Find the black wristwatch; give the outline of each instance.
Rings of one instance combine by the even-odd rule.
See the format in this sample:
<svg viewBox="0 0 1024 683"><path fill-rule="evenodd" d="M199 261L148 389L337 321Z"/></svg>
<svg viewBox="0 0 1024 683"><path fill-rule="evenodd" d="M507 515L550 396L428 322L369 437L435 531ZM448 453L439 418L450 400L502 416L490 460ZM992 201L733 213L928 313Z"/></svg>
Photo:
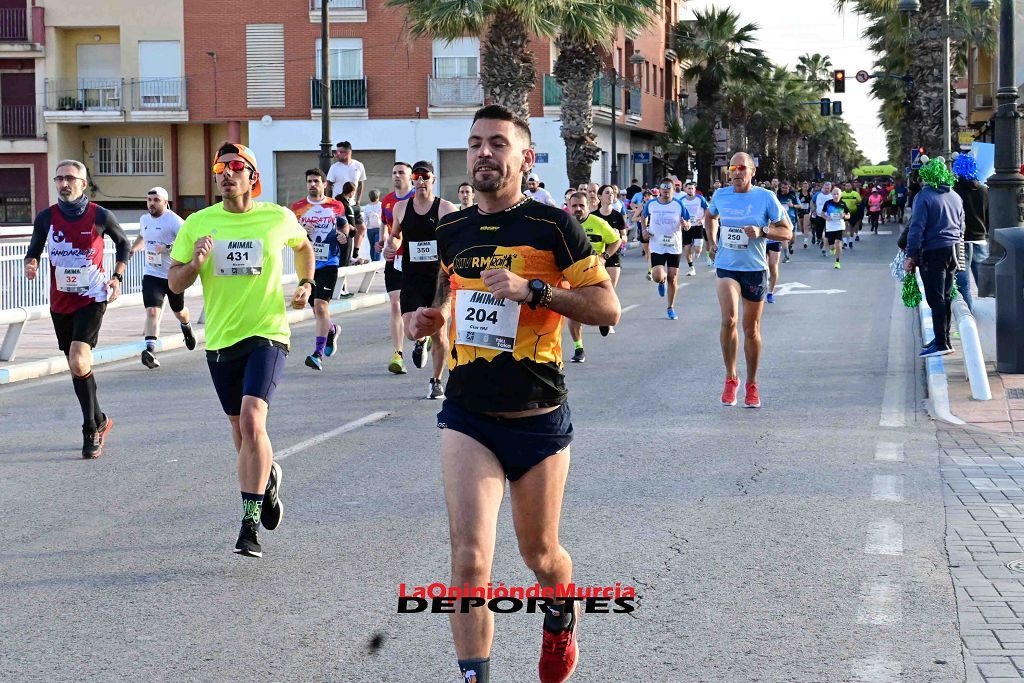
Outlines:
<svg viewBox="0 0 1024 683"><path fill-rule="evenodd" d="M539 279L531 279L528 284L530 295L526 301L530 308L535 310L543 298L550 285Z"/></svg>
<svg viewBox="0 0 1024 683"><path fill-rule="evenodd" d="M123 284L123 275L120 273L115 272L112 274L112 278L116 279L121 283Z"/></svg>
<svg viewBox="0 0 1024 683"><path fill-rule="evenodd" d="M315 289L315 281L307 278L299 279L297 286L301 286L304 284L309 284L311 287L311 289Z"/></svg>

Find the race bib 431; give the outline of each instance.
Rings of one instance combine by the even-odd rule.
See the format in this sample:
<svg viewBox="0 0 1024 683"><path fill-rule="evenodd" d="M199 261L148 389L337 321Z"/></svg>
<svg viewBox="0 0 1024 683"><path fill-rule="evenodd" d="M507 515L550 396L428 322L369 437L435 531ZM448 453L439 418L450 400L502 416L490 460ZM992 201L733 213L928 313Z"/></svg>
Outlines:
<svg viewBox="0 0 1024 683"><path fill-rule="evenodd" d="M263 259L263 241L256 239L249 239L245 240L215 240L213 249L215 274L223 276L257 276L262 273Z"/></svg>

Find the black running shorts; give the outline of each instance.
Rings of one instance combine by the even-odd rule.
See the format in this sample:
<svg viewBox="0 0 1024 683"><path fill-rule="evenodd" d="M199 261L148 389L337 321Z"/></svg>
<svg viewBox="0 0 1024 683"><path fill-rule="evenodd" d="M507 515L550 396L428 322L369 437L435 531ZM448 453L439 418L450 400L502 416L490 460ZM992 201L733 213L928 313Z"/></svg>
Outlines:
<svg viewBox="0 0 1024 683"><path fill-rule="evenodd" d="M652 252L650 256L651 258L651 267L663 266L670 268L679 268L681 254L660 254Z"/></svg>
<svg viewBox="0 0 1024 683"><path fill-rule="evenodd" d="M143 303L146 308L162 308L165 296L172 311L179 312L185 308L184 293L176 294L169 289L168 279L150 275L144 275L142 282Z"/></svg>
<svg viewBox="0 0 1024 683"><path fill-rule="evenodd" d="M717 268L716 273L718 278L727 278L732 279L739 283L741 290L741 296L745 299L752 302L763 302L768 292L769 274L767 270L761 271L740 271Z"/></svg>
<svg viewBox="0 0 1024 683"><path fill-rule="evenodd" d="M449 429L462 433L481 444L495 455L508 480L516 481L545 459L566 449L572 441L573 433L570 408L567 403L547 414L518 418L506 418L471 412L451 399L446 399L437 415L438 429Z"/></svg>
<svg viewBox="0 0 1024 683"><path fill-rule="evenodd" d="M395 268L393 261L387 261L384 269L385 281L385 288L388 293L401 290L402 286L403 273Z"/></svg>
<svg viewBox="0 0 1024 683"><path fill-rule="evenodd" d="M226 348L207 352L207 360L213 382L224 412L229 416L240 416L243 396L255 396L269 404L283 372L288 349L283 345L260 337L251 337Z"/></svg>
<svg viewBox="0 0 1024 683"><path fill-rule="evenodd" d="M420 275L412 276L403 273L403 278L400 299L401 314L413 312L419 308L432 306L436 294L437 280L436 273L433 277Z"/></svg>
<svg viewBox="0 0 1024 683"><path fill-rule="evenodd" d="M314 271L314 285L313 292L309 299L310 306L313 306L314 300L322 300L330 302L333 299L338 278L339 266L324 266Z"/></svg>
<svg viewBox="0 0 1024 683"><path fill-rule="evenodd" d="M94 302L72 313L56 313L51 310L51 317L58 342L58 348L67 355L70 350L71 342L76 341L88 344L92 349L98 344L98 337L106 307L106 302Z"/></svg>

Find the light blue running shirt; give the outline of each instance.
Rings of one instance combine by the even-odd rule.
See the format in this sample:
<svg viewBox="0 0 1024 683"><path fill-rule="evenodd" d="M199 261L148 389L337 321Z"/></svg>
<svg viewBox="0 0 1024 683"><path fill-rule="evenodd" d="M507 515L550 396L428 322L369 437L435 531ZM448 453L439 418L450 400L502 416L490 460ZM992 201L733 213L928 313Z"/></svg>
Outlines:
<svg viewBox="0 0 1024 683"><path fill-rule="evenodd" d="M767 239L763 237L748 238L741 226L765 227L782 220L785 210L773 192L753 185L748 192L738 193L730 186L716 190L708 209L711 215L719 218L718 250L715 259L715 268L738 271L763 271L768 269L766 250Z"/></svg>

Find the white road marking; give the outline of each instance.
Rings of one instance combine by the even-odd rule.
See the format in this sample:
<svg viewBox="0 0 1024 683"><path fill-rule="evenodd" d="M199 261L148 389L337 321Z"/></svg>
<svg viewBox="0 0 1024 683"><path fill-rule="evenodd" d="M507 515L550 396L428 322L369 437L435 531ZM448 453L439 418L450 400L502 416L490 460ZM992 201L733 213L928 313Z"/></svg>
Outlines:
<svg viewBox="0 0 1024 683"><path fill-rule="evenodd" d="M862 602L858 615L858 623L874 625L891 625L898 624L902 619L902 605L901 596L896 587L889 583L883 582L864 584L862 588Z"/></svg>
<svg viewBox="0 0 1024 683"><path fill-rule="evenodd" d="M872 500L879 501L902 502L903 498L903 475L875 475L873 480L872 493Z"/></svg>
<svg viewBox="0 0 1024 683"><path fill-rule="evenodd" d="M904 448L902 443L890 442L884 441L877 444L876 449L875 460L885 462L904 462Z"/></svg>
<svg viewBox="0 0 1024 683"><path fill-rule="evenodd" d="M274 454L274 460L281 460L326 441L337 436L354 430L360 427L382 420L391 414L383 411L371 414L345 424L339 427L306 440Z"/></svg>
<svg viewBox="0 0 1024 683"><path fill-rule="evenodd" d="M902 675L902 668L900 663L882 656L877 655L873 657L855 660L851 664L851 670L852 680L861 683L888 683L898 681Z"/></svg>
<svg viewBox="0 0 1024 683"><path fill-rule="evenodd" d="M639 304L634 304L626 307L621 310L621 314L624 314L629 312L639 307L641 305Z"/></svg>
<svg viewBox="0 0 1024 683"><path fill-rule="evenodd" d="M905 401L909 371L907 360L907 322L900 296L894 295L890 316L890 329L886 370L886 375L880 419L880 427L902 427L906 426Z"/></svg>
<svg viewBox="0 0 1024 683"><path fill-rule="evenodd" d="M868 529L865 547L865 553L869 554L898 556L903 554L903 526L891 519L885 519L874 523Z"/></svg>
<svg viewBox="0 0 1024 683"><path fill-rule="evenodd" d="M774 293L774 297L797 294L825 294L829 295L834 294L845 293L846 290L833 289L821 290L815 290L810 288L810 286L797 282L791 282L787 283L781 283L777 284Z"/></svg>

